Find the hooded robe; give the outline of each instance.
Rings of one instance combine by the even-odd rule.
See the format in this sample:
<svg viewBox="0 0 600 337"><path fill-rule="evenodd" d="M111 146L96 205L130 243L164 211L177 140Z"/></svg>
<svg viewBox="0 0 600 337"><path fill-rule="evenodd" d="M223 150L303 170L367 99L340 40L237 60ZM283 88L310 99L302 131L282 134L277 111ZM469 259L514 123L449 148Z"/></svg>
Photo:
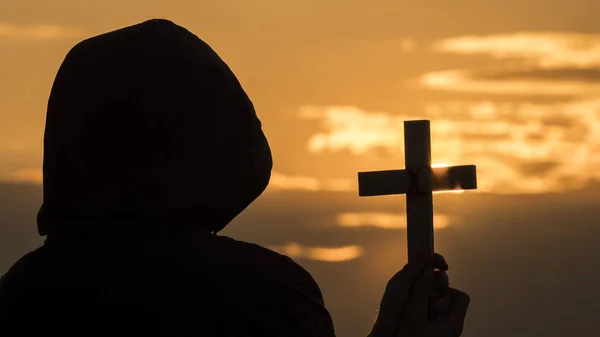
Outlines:
<svg viewBox="0 0 600 337"><path fill-rule="evenodd" d="M229 336L334 337L333 326L318 286L309 273L289 258L261 247L216 234L262 193L268 184L272 165L270 149L252 104L232 71L208 45L184 28L167 20L155 19L84 40L71 49L58 71L49 99L44 139L43 202L37 217L39 234L46 237L43 246L25 255L4 276L0 284L0 336L78 335L83 336Z"/></svg>

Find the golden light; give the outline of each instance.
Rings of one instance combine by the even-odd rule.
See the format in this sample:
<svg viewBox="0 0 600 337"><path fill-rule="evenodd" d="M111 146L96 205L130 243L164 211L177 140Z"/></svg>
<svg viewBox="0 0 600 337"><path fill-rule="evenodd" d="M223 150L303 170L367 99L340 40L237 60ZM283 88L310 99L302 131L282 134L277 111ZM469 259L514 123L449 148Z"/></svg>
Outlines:
<svg viewBox="0 0 600 337"><path fill-rule="evenodd" d="M438 191L432 192L435 194L450 193L459 194L465 192L464 190L449 190L445 191ZM432 168L441 168L448 167L452 166L450 164L442 163L434 163L436 164L432 164Z"/></svg>
<svg viewBox="0 0 600 337"><path fill-rule="evenodd" d="M268 190L271 191L298 190L315 192L318 191L324 191L337 192L352 191L356 189L356 184L354 180L341 178L335 179L320 179L315 177L283 174L279 172L272 172Z"/></svg>
<svg viewBox="0 0 600 337"><path fill-rule="evenodd" d="M8 178L13 181L20 183L28 183L41 184L43 180L43 174L41 169L33 168L24 168L18 170Z"/></svg>
<svg viewBox="0 0 600 337"><path fill-rule="evenodd" d="M87 35L86 32L78 28L53 25L20 25L7 22L0 22L0 37L22 40L48 40L81 37Z"/></svg>
<svg viewBox="0 0 600 337"><path fill-rule="evenodd" d="M328 262L340 262L353 260L358 258L363 255L364 250L363 247L356 245L352 245L337 247L314 247L306 246L293 242L289 242L282 246L275 246L267 247L272 250L288 256L295 259L304 259Z"/></svg>
<svg viewBox="0 0 600 337"><path fill-rule="evenodd" d="M336 217L336 224L343 227L374 227L388 229L406 229L407 226L406 215L402 213L370 212L347 212L343 213L339 213ZM434 214L434 229L443 229L448 227L450 222L449 216L442 214Z"/></svg>
<svg viewBox="0 0 600 337"><path fill-rule="evenodd" d="M307 255L310 259L328 262L341 262L346 261L353 260L359 257L363 254L363 247L355 245L350 246L338 247L316 247L310 248Z"/></svg>

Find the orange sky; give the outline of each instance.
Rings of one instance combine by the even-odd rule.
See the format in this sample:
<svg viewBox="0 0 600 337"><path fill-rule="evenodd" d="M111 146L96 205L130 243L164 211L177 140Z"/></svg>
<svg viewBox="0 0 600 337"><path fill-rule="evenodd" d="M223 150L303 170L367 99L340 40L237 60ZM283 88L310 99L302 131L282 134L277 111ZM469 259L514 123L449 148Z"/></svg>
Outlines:
<svg viewBox="0 0 600 337"><path fill-rule="evenodd" d="M357 199L357 171L403 168L402 122L407 119L431 119L433 162L455 164L477 164L480 193L436 196L436 226L440 231L439 246L462 266L480 267L477 257L498 263L512 276L489 284L495 290L539 266L541 261L581 260L589 254L577 245L598 232L584 215L593 210L600 169L600 20L600 0L552 1L489 0L421 1L375 0L307 0L133 1L18 0L0 2L0 182L39 182L41 174L42 141L46 103L54 76L67 51L81 39L155 17L164 17L188 28L211 45L233 69L254 103L274 152L275 170L268 192L231 229L233 236L257 242L305 262L334 297L334 319L353 321L341 294L345 287L335 282L335 276L371 272L375 281L355 278L377 290L364 291L374 298L392 272L402 263L404 247L398 246L404 224L403 202L393 197ZM1 223L20 219L32 229L25 235L10 230L3 247L32 246L38 194L25 197L1 185L0 198L9 194L18 207L0 209ZM490 299L478 272L459 268L453 279L471 286L477 298ZM483 322L471 329L480 335L493 336L485 327L499 311L475 304L475 318ZM508 301L503 313L520 305L527 309L515 311L516 319L539 309L515 300ZM338 262L331 275L313 261ZM575 273L567 262L555 275ZM568 256L555 250L562 244L570 247ZM546 205L559 215L552 216L540 211ZM588 261L577 272L584 276L592 262ZM380 229L386 234L355 234ZM533 229L546 231L538 241ZM364 316L360 324L368 325L371 318ZM541 321L549 320L551 313L540 315ZM352 331L351 325L341 325L342 331ZM11 258L23 253L16 247ZM528 255L532 246L539 255ZM283 222L280 228L269 221ZM530 289L544 289L535 284Z"/></svg>
<svg viewBox="0 0 600 337"><path fill-rule="evenodd" d="M479 165L480 190L495 193L541 193L581 187L600 173L600 116L600 85L596 80L600 63L600 36L593 33L592 21L584 21L595 2L580 1L588 10L576 10L573 5L488 1L485 6L474 1L457 1L452 5L391 1L232 1L206 2L112 1L98 3L71 1L30 1L6 2L0 5L0 117L0 178L11 181L39 180L45 107L53 77L68 48L83 38L154 17L165 17L185 26L212 45L231 66L254 101L274 150L276 173L272 188L302 188L301 176L325 187L332 178L337 189L355 189L354 180L356 171L402 167L402 120L418 118L432 119L433 162Z"/></svg>

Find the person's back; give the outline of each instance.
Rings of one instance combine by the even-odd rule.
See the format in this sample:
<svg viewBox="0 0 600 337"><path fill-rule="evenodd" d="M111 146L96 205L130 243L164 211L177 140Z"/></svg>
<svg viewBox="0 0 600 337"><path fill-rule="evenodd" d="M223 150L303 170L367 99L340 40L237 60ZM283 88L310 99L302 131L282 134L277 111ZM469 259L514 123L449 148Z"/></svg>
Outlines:
<svg viewBox="0 0 600 337"><path fill-rule="evenodd" d="M268 183L272 164L269 147L250 101L234 75L210 47L185 29L167 20L152 20L86 40L72 49L59 70L49 99L44 146L44 202L38 215L38 227L41 235L48 235L44 245L23 257L3 276L0 286L0 336L62 335L219 336L334 336L333 326L317 285L305 270L288 258L258 246L215 235L264 191Z"/></svg>
<svg viewBox="0 0 600 337"><path fill-rule="evenodd" d="M189 228L186 232L138 235L133 234L125 240L119 242L100 236L83 240L70 237L50 237L44 246L20 260L4 278L0 296L0 305L3 309L1 319L3 336L31 335L41 333L63 335L100 336L125 334L129 335L192 336L333 336L333 327L317 286L307 272L287 258L258 246L215 235L205 230Z"/></svg>

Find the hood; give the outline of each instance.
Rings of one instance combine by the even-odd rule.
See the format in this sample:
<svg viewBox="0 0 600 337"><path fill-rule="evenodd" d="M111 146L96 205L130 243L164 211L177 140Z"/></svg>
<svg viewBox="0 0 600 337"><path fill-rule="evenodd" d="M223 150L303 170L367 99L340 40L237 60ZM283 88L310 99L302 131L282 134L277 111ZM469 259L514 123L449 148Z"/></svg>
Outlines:
<svg viewBox="0 0 600 337"><path fill-rule="evenodd" d="M232 71L208 45L184 28L169 21L156 19L87 39L73 47L61 65L53 85L48 103L44 141L43 182L43 202L37 218L40 235L73 228L119 226L165 222L173 226L185 224L207 226L212 232L221 230L263 192L269 181L272 164L270 149L252 104Z"/></svg>

